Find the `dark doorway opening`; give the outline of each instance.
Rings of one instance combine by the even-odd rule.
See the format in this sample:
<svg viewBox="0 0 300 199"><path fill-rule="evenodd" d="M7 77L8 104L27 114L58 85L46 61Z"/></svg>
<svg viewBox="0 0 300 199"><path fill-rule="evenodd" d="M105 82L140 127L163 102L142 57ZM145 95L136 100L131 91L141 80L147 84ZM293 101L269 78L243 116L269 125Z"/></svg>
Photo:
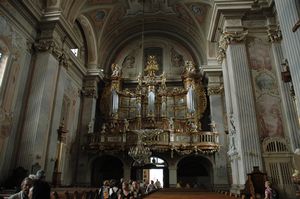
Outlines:
<svg viewBox="0 0 300 199"><path fill-rule="evenodd" d="M194 188L196 188L204 190L211 190L212 188L212 165L210 161L206 158L199 156L189 156L191 157L186 157L181 160L180 161L177 166L177 180L181 187Z"/></svg>
<svg viewBox="0 0 300 199"><path fill-rule="evenodd" d="M115 179L118 183L120 180L123 176L123 163L117 158L113 156L106 155L98 158L94 160L92 167L91 186L100 187L102 184L104 180L108 180Z"/></svg>

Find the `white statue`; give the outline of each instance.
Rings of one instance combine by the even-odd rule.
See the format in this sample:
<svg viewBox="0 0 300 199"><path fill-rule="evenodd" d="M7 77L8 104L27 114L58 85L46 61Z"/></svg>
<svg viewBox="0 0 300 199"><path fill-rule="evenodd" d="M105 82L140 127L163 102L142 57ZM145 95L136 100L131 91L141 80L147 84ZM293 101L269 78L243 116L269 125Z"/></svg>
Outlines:
<svg viewBox="0 0 300 199"><path fill-rule="evenodd" d="M140 72L137 78L138 86L141 87L142 85L143 80L142 75Z"/></svg>
<svg viewBox="0 0 300 199"><path fill-rule="evenodd" d="M103 123L101 129L101 133L103 133L101 134L106 133L106 125L107 124Z"/></svg>
<svg viewBox="0 0 300 199"><path fill-rule="evenodd" d="M118 64L113 63L111 67L112 69L112 75L110 76L115 77L119 77L121 73L121 69Z"/></svg>
<svg viewBox="0 0 300 199"><path fill-rule="evenodd" d="M125 132L129 130L129 122L125 117L124 122L124 130Z"/></svg>
<svg viewBox="0 0 300 199"><path fill-rule="evenodd" d="M300 168L300 148L297 148L294 152L294 163L297 171L299 172Z"/></svg>
<svg viewBox="0 0 300 199"><path fill-rule="evenodd" d="M174 130L174 122L173 117L170 117L168 123L169 121L169 128L170 130Z"/></svg>
<svg viewBox="0 0 300 199"><path fill-rule="evenodd" d="M166 75L164 71L161 75L161 84L162 86L166 86Z"/></svg>
<svg viewBox="0 0 300 199"><path fill-rule="evenodd" d="M88 133L93 133L94 123L94 119L93 119L89 122L88 127Z"/></svg>

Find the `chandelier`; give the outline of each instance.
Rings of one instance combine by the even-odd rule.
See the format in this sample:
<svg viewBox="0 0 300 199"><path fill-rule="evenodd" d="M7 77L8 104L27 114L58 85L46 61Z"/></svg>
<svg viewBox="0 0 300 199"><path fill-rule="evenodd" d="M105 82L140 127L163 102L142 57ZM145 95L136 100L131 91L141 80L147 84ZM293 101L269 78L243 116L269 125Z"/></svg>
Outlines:
<svg viewBox="0 0 300 199"><path fill-rule="evenodd" d="M149 159L152 154L152 153L149 147L145 146L142 140L143 131L141 130L137 130L133 132L136 132L138 136L137 145L133 147L131 147L128 153L129 157L130 156L135 160L134 165L142 165Z"/></svg>

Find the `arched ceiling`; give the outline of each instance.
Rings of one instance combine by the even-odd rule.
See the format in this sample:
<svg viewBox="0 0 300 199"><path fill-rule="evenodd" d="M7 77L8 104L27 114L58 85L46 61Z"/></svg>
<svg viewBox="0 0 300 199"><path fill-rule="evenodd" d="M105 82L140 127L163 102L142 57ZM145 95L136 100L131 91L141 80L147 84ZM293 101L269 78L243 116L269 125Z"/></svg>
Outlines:
<svg viewBox="0 0 300 199"><path fill-rule="evenodd" d="M182 43L189 49L196 59L199 65L205 63L206 51L206 37L208 30L212 0L65 0L61 2L61 7L64 15L70 22L74 24L76 20L82 25L86 39L89 53L89 64L94 64L95 60L90 59L97 57L97 64L101 67L108 67L111 54L119 49L126 43L141 36L142 28L144 23L144 34L146 38L148 35L155 36L159 36L171 39ZM85 30L87 23L89 30Z"/></svg>

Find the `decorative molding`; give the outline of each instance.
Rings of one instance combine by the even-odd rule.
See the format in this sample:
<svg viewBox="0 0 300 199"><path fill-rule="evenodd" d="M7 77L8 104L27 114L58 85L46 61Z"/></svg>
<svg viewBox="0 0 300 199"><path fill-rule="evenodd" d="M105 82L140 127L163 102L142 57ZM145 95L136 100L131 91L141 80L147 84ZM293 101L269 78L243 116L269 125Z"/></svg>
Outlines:
<svg viewBox="0 0 300 199"><path fill-rule="evenodd" d="M57 44L52 40L39 40L38 42L34 44L35 50L42 52L46 52L47 51L52 54L55 58L59 60L59 59L62 55L62 53Z"/></svg>
<svg viewBox="0 0 300 199"><path fill-rule="evenodd" d="M232 32L222 32L221 36L220 37L218 48L217 59L219 63L222 63L223 60L226 56L226 52L228 45L235 43L239 43L244 41L245 40L247 35L248 35L248 30L244 31Z"/></svg>
<svg viewBox="0 0 300 199"><path fill-rule="evenodd" d="M87 97L98 98L97 87L98 81L96 80L91 80L93 79L85 81L85 83L83 89L83 95Z"/></svg>
<svg viewBox="0 0 300 199"><path fill-rule="evenodd" d="M282 34L280 29L279 28L278 26L276 29L268 28L267 32L268 34L268 38L269 42L273 43L276 42L280 42L282 39Z"/></svg>
<svg viewBox="0 0 300 199"><path fill-rule="evenodd" d="M212 95L221 95L223 92L223 86L209 86L207 90L207 92L209 96Z"/></svg>
<svg viewBox="0 0 300 199"><path fill-rule="evenodd" d="M2 136L7 137L9 134L10 128L12 124L13 113L12 115L12 113L7 111L2 107L0 107L0 136Z"/></svg>

